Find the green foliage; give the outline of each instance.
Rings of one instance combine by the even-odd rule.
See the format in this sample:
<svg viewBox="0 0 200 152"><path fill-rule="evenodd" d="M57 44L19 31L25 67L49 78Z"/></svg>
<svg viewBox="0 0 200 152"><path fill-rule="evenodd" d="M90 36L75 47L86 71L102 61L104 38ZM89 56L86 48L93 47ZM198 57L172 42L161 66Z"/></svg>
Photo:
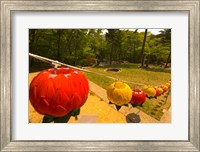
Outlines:
<svg viewBox="0 0 200 152"><path fill-rule="evenodd" d="M141 88L141 86L138 86L137 83L143 84L146 85L158 86L164 84L169 81L169 80L171 76L171 69L164 69L157 66L154 66L150 65L150 68L144 69L138 68L139 66L139 64L127 63L123 63L121 64L117 64L109 66L101 67L94 67L88 68L88 70L100 73L105 74L107 75L123 81L128 81L131 88ZM97 84L98 84L105 89L107 89L107 88L114 80L111 79L106 77L97 75L92 73L85 73L88 79ZM117 68L121 69L121 72L106 72L107 67L108 68Z"/></svg>
<svg viewBox="0 0 200 152"><path fill-rule="evenodd" d="M137 32L137 30L119 29L107 29L107 33L105 29L29 29L29 51L32 53L47 57L68 64L79 66L90 66L99 65L100 62L103 62L112 64L113 62L118 63L122 63L126 61L133 63L141 63L141 52L144 36L144 32ZM151 64L162 64L171 61L171 29L165 29L160 31L160 34L154 35L150 32L148 32L144 49L144 54L150 65ZM44 63L40 63L31 57L30 62L30 67L32 68L36 66L44 67L47 65Z"/></svg>

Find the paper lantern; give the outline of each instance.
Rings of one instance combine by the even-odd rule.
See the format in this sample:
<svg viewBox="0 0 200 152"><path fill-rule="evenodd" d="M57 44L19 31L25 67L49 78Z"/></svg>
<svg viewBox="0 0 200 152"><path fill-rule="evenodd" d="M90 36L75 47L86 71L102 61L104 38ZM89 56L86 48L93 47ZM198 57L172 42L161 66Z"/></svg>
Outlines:
<svg viewBox="0 0 200 152"><path fill-rule="evenodd" d="M46 115L60 117L65 115L72 111L74 109L79 108L84 104L87 99L89 90L89 86L88 81L84 75L80 72L70 68L61 67L63 68L58 68L55 70L54 68L46 70L41 71L32 81L30 85L29 91L29 95L30 101L32 105L38 113Z"/></svg>
<svg viewBox="0 0 200 152"><path fill-rule="evenodd" d="M146 99L146 95L142 90L138 89L133 89L132 94L132 96L131 103L134 104L140 105L144 103Z"/></svg>
<svg viewBox="0 0 200 152"><path fill-rule="evenodd" d="M130 101L132 97L132 91L130 87L125 83L118 81L117 81L113 83L108 87L107 92L107 96L110 101L115 104L119 106L121 106L125 104L128 104Z"/></svg>

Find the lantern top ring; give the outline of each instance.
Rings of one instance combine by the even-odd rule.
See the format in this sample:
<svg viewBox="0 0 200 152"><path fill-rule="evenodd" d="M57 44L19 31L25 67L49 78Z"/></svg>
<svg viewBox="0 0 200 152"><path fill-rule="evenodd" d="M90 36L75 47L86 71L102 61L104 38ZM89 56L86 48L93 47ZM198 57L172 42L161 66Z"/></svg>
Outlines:
<svg viewBox="0 0 200 152"><path fill-rule="evenodd" d="M60 64L59 63L56 59L56 61L53 61L52 64L53 66L54 64L54 68L57 68L62 65Z"/></svg>

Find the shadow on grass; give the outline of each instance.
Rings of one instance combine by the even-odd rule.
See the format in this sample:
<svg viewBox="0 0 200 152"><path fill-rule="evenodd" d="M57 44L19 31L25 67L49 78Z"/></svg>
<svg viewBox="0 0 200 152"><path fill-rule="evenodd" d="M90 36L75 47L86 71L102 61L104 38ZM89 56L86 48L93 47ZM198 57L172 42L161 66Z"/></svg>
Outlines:
<svg viewBox="0 0 200 152"><path fill-rule="evenodd" d="M94 66L94 68L123 68L130 69L128 68L133 69L140 69L146 71L158 72L171 73L171 68L167 68L165 69L158 66L150 65L150 67L146 68L140 68L140 64L132 63L122 63L120 64L105 65L103 66Z"/></svg>
<svg viewBox="0 0 200 152"><path fill-rule="evenodd" d="M151 67L149 68L145 68L143 69L147 71L158 72L171 73L171 69L167 68L168 69L161 68L157 68Z"/></svg>
<svg viewBox="0 0 200 152"><path fill-rule="evenodd" d="M94 67L97 68L130 68L137 69L139 65L140 64L128 63L122 63L120 64L114 64L110 65L98 66L98 65Z"/></svg>
<svg viewBox="0 0 200 152"><path fill-rule="evenodd" d="M140 116L134 113L131 113L127 115L126 118L127 123L139 123L141 121Z"/></svg>

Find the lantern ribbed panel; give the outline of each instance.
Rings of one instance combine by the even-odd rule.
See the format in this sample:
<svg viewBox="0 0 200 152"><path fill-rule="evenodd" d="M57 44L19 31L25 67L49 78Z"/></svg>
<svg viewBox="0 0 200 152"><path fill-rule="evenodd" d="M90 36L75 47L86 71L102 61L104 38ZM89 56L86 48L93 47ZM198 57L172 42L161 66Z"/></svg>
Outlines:
<svg viewBox="0 0 200 152"><path fill-rule="evenodd" d="M56 73L55 75L54 72L54 68L42 71L33 79L30 85L29 91L29 95L30 101L33 106L38 113L47 115L52 116L63 116L70 112L75 108L79 108L84 104L87 99L89 90L89 86L88 81L84 75L80 72L72 69L71 68L67 68L61 67L63 68L57 68Z"/></svg>

